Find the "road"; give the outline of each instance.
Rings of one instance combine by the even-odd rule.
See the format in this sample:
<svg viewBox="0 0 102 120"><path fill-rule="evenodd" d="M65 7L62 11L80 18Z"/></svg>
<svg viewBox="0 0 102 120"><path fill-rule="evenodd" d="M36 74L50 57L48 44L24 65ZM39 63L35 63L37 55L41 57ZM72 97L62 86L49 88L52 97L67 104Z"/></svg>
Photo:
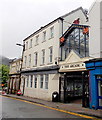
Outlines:
<svg viewBox="0 0 102 120"><path fill-rule="evenodd" d="M2 118L67 118L69 119L70 117L70 120L74 118L74 120L77 120L75 119L79 120L80 117L80 120L82 120L82 117L77 116L62 112L52 109L45 107L42 106L44 105L33 104L30 102L29 102L22 100L18 100L6 97L1 97L0 95L0 102L2 99L2 105L0 103L0 108L2 107L2 112L0 112L1 115L2 113ZM90 120L91 119L87 119L83 118L86 120Z"/></svg>

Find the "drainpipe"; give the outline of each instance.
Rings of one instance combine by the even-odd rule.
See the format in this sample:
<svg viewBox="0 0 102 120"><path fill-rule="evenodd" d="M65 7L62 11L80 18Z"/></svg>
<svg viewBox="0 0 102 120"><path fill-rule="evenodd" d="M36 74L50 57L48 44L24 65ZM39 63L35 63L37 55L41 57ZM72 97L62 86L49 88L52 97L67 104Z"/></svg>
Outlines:
<svg viewBox="0 0 102 120"><path fill-rule="evenodd" d="M60 17L60 19L62 23L62 34L61 37L63 34L63 21L64 19ZM60 50L61 54L60 53L61 56L61 61L62 59L62 46Z"/></svg>

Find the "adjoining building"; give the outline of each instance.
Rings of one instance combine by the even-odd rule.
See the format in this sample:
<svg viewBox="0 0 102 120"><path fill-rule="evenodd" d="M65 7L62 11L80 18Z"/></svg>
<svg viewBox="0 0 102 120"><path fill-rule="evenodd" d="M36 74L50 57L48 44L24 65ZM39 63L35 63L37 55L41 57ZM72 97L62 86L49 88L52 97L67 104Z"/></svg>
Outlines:
<svg viewBox="0 0 102 120"><path fill-rule="evenodd" d="M21 75L21 70L22 58L18 58L20 59L15 59L10 62L10 70L9 74L8 87L8 93L16 94L16 92L20 89Z"/></svg>
<svg viewBox="0 0 102 120"><path fill-rule="evenodd" d="M61 36L60 41L61 56L61 60L59 64L60 68L59 70L60 76L60 100L66 102L71 102L76 99L78 99L82 100L82 102L83 106L88 107L89 101L88 102L89 96L89 74L87 70L86 69L85 64L84 62L92 58L89 57L89 26L86 25L72 24L65 33Z"/></svg>
<svg viewBox="0 0 102 120"><path fill-rule="evenodd" d="M89 13L89 21L90 29L89 34L90 32L89 45L89 53L90 55L93 59L86 62L84 63L86 63L86 67L89 72L89 77L90 85L89 83L90 99L89 97L90 108L97 109L102 109L102 0L96 0L91 7Z"/></svg>
<svg viewBox="0 0 102 120"><path fill-rule="evenodd" d="M84 79L86 75L86 79L88 76L88 72L87 74L84 61L89 59L88 54L89 53L88 48L88 28L87 24L88 18L86 13L83 9L82 7L79 8L69 13L56 19L50 23L41 28L29 36L23 41L25 46L25 51L23 51L23 62L21 74L21 87L20 87L25 96L29 96L31 97L38 98L51 101L53 92L58 92L61 101L65 102L69 101L66 99L69 95L74 98L78 93L78 97L81 97L82 100L82 91L83 93L82 86L82 80L84 75ZM65 87L67 84L67 88L73 89L72 92L68 93L67 94L68 90L66 92ZM62 80L63 76L62 74L67 75L65 79L70 78L70 81L69 79L63 82ZM71 87L73 87L72 83L74 83L75 89ZM64 88L64 92L60 91L63 90L60 88ZM68 44L68 37L70 42ZM82 77L83 72L85 70L84 74ZM75 72L75 71L79 71L80 72ZM63 84L64 86L61 85Z"/></svg>

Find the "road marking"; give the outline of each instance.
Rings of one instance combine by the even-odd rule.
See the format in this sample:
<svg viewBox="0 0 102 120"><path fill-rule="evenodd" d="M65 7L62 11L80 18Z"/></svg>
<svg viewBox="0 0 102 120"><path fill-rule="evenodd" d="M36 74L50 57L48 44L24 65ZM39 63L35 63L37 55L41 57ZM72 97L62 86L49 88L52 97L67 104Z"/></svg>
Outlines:
<svg viewBox="0 0 102 120"><path fill-rule="evenodd" d="M64 110L51 107L44 105L40 105L42 104L35 103L25 100L19 99L21 98L16 98L9 96L2 96L5 97L10 98L16 100L17 100L28 103L38 106L39 106L53 110L59 111L65 113L77 116L89 119L96 120L102 120L102 119L100 119L86 115L82 115L82 114L72 112Z"/></svg>

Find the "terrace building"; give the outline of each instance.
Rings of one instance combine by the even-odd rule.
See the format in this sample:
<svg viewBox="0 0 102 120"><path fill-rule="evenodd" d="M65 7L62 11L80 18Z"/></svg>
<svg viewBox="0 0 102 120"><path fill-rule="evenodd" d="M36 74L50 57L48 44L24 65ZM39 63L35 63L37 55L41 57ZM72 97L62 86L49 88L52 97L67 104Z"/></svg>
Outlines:
<svg viewBox="0 0 102 120"><path fill-rule="evenodd" d="M68 100L68 95L70 98L73 97L75 98L78 93L78 97L82 97L82 77L84 71L84 79L86 77L88 77L88 73L86 71L84 61L89 59L88 42L88 30L84 35L84 29L88 28L87 24L88 20L88 18L86 12L82 9L84 8L80 7L73 11L58 18L53 21L42 27L26 38L24 40L25 49L23 52L23 62L21 74L21 85L20 87L24 95L36 98L38 98L51 101L53 92L58 92L60 100L60 101L67 102ZM74 90L73 85L74 81L75 82L74 86L76 86ZM70 89L70 91L68 94L68 89ZM65 78L64 80L62 79ZM66 79L69 78L71 79Z"/></svg>

